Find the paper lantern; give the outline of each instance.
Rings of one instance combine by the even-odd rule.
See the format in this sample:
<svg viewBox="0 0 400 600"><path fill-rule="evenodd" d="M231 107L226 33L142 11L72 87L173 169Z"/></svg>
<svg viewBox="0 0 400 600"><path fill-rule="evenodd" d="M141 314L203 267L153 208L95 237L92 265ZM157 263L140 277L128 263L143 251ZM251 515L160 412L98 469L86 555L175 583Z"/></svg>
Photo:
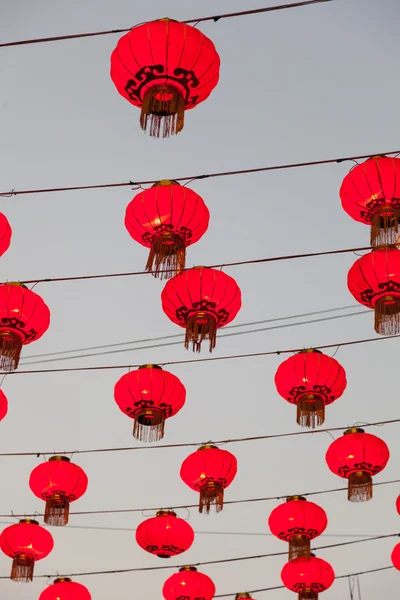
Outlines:
<svg viewBox="0 0 400 600"><path fill-rule="evenodd" d="M394 547L394 548L391 555L391 558L393 566L398 570L400 570L400 543Z"/></svg>
<svg viewBox="0 0 400 600"><path fill-rule="evenodd" d="M335 574L330 564L312 554L309 561L305 562L298 559L295 559L285 564L281 572L281 578L285 587L298 594L299 600L318 600L318 594L328 589L333 583L335 578Z"/></svg>
<svg viewBox="0 0 400 600"><path fill-rule="evenodd" d="M121 411L134 420L133 436L142 441L159 441L164 435L165 420L177 414L184 404L186 397L185 387L177 377L157 365L147 364L124 375L117 383L114 389L114 398Z"/></svg>
<svg viewBox="0 0 400 600"><path fill-rule="evenodd" d="M8 402L7 398L4 393L0 389L0 422L4 419L8 412Z"/></svg>
<svg viewBox="0 0 400 600"><path fill-rule="evenodd" d="M73 581L69 578L59 578L55 579L53 584L47 587L40 595L39 600L91 600L91 596L87 588L83 585Z"/></svg>
<svg viewBox="0 0 400 600"><path fill-rule="evenodd" d="M29 344L38 339L45 333L50 324L50 311L40 296L20 283L5 283L0 285L0 369L11 371L15 370L18 366L22 346Z"/></svg>
<svg viewBox="0 0 400 600"><path fill-rule="evenodd" d="M372 477L384 469L390 457L389 449L383 440L372 434L366 433L360 428L354 427L345 431L343 436L331 443L326 454L326 461L330 470L335 474L348 480L348 499L353 502L367 501L372 498Z"/></svg>
<svg viewBox="0 0 400 600"><path fill-rule="evenodd" d="M2 256L8 249L10 245L12 232L9 222L4 214L0 213L0 256Z"/></svg>
<svg viewBox="0 0 400 600"><path fill-rule="evenodd" d="M315 503L311 502L300 496L290 496L285 503L278 506L271 512L268 522L272 534L278 538L289 543L289 553L288 560L299 559L307 561L310 559L310 541L314 539L323 533L327 526L327 517L325 511Z"/></svg>
<svg viewBox="0 0 400 600"><path fill-rule="evenodd" d="M150 135L154 137L166 137L180 132L184 125L184 112L193 108L208 98L218 82L219 76L220 60L213 43L198 29L174 20L164 18L134 27L120 39L111 57L111 77L119 93L131 103L141 109L140 125L145 132L150 123Z"/></svg>
<svg viewBox="0 0 400 600"><path fill-rule="evenodd" d="M178 517L174 511L170 510L160 510L155 517L147 519L139 525L136 531L136 541L144 550L160 558L168 558L179 555L190 548L194 540L194 531L188 522Z"/></svg>
<svg viewBox="0 0 400 600"><path fill-rule="evenodd" d="M212 600L215 594L215 586L212 580L206 575L197 571L196 567L186 566L179 569L179 572L174 574L165 581L162 592L165 600Z"/></svg>
<svg viewBox="0 0 400 600"><path fill-rule="evenodd" d="M278 392L285 400L297 406L297 423L302 426L313 428L322 424L325 419L325 406L330 404L342 395L347 385L346 374L342 366L334 359L314 349L307 349L298 353L281 363L275 375L275 384Z"/></svg>
<svg viewBox="0 0 400 600"><path fill-rule="evenodd" d="M202 340L209 340L209 351L213 350L216 344L216 337L217 329L225 326L235 318L241 307L241 291L234 279L219 270L203 267L197 267L187 270L169 280L166 284L161 296L163 310L172 322L186 329L185 345L187 349L191 343L194 351L200 352Z"/></svg>
<svg viewBox="0 0 400 600"><path fill-rule="evenodd" d="M27 582L32 581L35 562L45 558L52 551L54 544L51 534L36 521L31 519L23 519L17 524L12 525L3 530L0 537L0 546L3 553L13 559L11 574L10 578L14 581L23 582Z"/></svg>
<svg viewBox="0 0 400 600"><path fill-rule="evenodd" d="M70 503L75 501L82 497L86 491L88 484L88 479L82 468L71 462L69 458L65 456L51 456L48 461L39 465L32 471L29 482L29 486L35 495L46 502L44 520L46 524L54 526L63 526L68 523Z"/></svg>

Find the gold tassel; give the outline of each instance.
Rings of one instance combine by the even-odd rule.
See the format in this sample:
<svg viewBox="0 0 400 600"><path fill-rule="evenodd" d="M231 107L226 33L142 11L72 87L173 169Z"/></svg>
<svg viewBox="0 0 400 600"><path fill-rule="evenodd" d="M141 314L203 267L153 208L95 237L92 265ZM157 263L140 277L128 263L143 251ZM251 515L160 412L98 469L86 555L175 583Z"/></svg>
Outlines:
<svg viewBox="0 0 400 600"><path fill-rule="evenodd" d="M0 370L13 371L17 369L22 348L22 337L17 333L11 330L0 331Z"/></svg>
<svg viewBox="0 0 400 600"><path fill-rule="evenodd" d="M210 512L211 505L215 505L215 509L218 514L223 508L224 489L222 485L215 482L209 482L203 486L200 491L199 508L199 512L202 513L209 514Z"/></svg>
<svg viewBox="0 0 400 600"><path fill-rule="evenodd" d="M392 295L388 295L378 299L375 305L375 330L378 334L386 336L387 335L396 335L400 333L400 298Z"/></svg>
<svg viewBox="0 0 400 600"><path fill-rule="evenodd" d="M314 428L323 424L325 419L325 406L323 400L313 394L308 394L301 397L297 405L297 422L300 426L308 428Z"/></svg>
<svg viewBox="0 0 400 600"><path fill-rule="evenodd" d="M45 508L44 521L47 525L54 526L64 526L68 524L69 516L69 501L66 497L61 494L56 493L49 498L46 502Z"/></svg>
<svg viewBox="0 0 400 600"><path fill-rule="evenodd" d="M190 341L192 343L193 351L201 352L201 344L203 340L209 340L209 351L211 352L215 348L217 327L216 321L214 316L203 312L199 312L187 319L185 342L185 348L188 349Z"/></svg>
<svg viewBox="0 0 400 600"><path fill-rule="evenodd" d="M185 266L186 252L186 247L184 239L178 235L168 232L164 232L154 236L152 242L146 266L146 271L153 272L154 276L163 279L168 279L182 272Z"/></svg>
<svg viewBox="0 0 400 600"><path fill-rule="evenodd" d="M165 416L162 411L154 408L147 408L136 414L134 420L133 436L140 441L147 442L155 442L161 440L164 436Z"/></svg>
<svg viewBox="0 0 400 600"><path fill-rule="evenodd" d="M298 562L308 562L310 559L310 539L304 535L300 534L296 534L290 538L289 543L289 549L288 560L291 561L296 558Z"/></svg>
<svg viewBox="0 0 400 600"><path fill-rule="evenodd" d="M181 93L175 88L169 85L154 85L146 91L143 101L141 112L140 123L143 130L147 131L148 121L150 121L150 136L159 138L161 133L161 125L163 125L162 130L162 137L166 138L172 135L177 134L183 129L184 121L185 102Z"/></svg>
<svg viewBox="0 0 400 600"><path fill-rule="evenodd" d="M318 598L318 593L314 591L310 588L305 588L304 590L299 593L299 600L317 600Z"/></svg>
<svg viewBox="0 0 400 600"><path fill-rule="evenodd" d="M13 559L11 574L10 579L14 581L26 583L31 582L33 578L34 566L34 559L26 554L20 554Z"/></svg>
<svg viewBox="0 0 400 600"><path fill-rule="evenodd" d="M400 231L399 220L400 222L400 209L395 209L390 207L386 207L374 214L371 221L371 246L374 248L385 246L394 245L398 246L400 243L399 237Z"/></svg>
<svg viewBox="0 0 400 600"><path fill-rule="evenodd" d="M373 491L372 478L370 474L362 471L358 471L351 474L348 479L348 500L352 502L362 502L371 500Z"/></svg>

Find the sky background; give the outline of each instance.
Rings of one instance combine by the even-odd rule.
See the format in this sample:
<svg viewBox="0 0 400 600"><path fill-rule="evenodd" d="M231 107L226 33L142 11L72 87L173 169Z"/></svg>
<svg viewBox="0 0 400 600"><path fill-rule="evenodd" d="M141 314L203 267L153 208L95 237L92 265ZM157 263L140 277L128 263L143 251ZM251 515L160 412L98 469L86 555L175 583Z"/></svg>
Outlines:
<svg viewBox="0 0 400 600"><path fill-rule="evenodd" d="M398 35L400 11L398 0L336 0L330 3L261 15L203 23L198 27L213 40L221 57L221 81L207 102L187 114L184 131L174 139L156 141L143 134L138 125L139 112L119 95L109 77L109 58L119 35L0 49L0 191L175 177L219 171L398 150ZM192 182L191 187L203 197L211 213L209 232L188 251L187 265L211 264L368 245L369 229L351 220L341 209L338 190L351 163L338 164ZM1 280L17 280L143 270L148 252L130 238L123 225L125 209L135 192L128 188L1 198L0 207L13 227L12 246L0 262ZM0 425L0 452L48 452L136 445L131 435L131 421L120 412L113 399L113 386L124 370L79 373L7 376L2 387L9 400L9 415ZM273 376L283 357L273 357L176 366L170 369L187 386L187 406L166 424L165 443L192 442L296 431L295 410L276 393ZM180 333L161 311L160 294L164 283L148 276L38 285L34 288L50 306L52 323L44 338L23 350L22 369L38 354ZM267 2L154 0L144 3L121 0L35 0L1 0L0 39L4 41L125 27L164 16L181 20L261 6ZM234 324L352 305L359 311L345 284L348 270L357 257L348 254L225 269L242 288L243 306ZM196 503L198 496L181 482L178 471L190 448L74 456L89 476L89 491L71 510L154 507ZM341 486L342 482L327 469L324 456L332 438L326 434L229 445L238 460L238 475L226 494L226 500L302 493ZM137 513L102 516L71 516L69 527L51 529L56 545L50 556L36 565L36 575L166 565L137 547L132 531L145 517ZM327 409L326 427L398 418L398 340L340 348L336 356L347 371L348 387L343 397ZM170 563L175 565L286 550L286 545L270 536L266 519L277 502L226 506L220 515L202 516L192 509L189 520L198 535L190 551ZM374 336L372 313L358 316L219 339L214 356L314 346ZM328 514L329 526L317 545L400 531L395 504L400 485L377 486L371 503L349 504L345 492L315 497ZM223 594L279 585L284 556L203 568ZM94 600L158 599L169 571L75 578L89 588ZM1 458L0 514L42 512L43 504L28 489L29 473L44 457ZM320 552L339 575L389 565L395 538ZM154 363L192 358L181 345L37 364L33 368ZM363 600L397 593L400 575L393 570L361 577ZM392 459L375 481L398 479L400 463L399 424L369 430L387 441ZM25 586L1 579L0 595L11 600L37 599L47 583L43 578ZM328 600L348 597L348 581L342 578L323 596ZM9 576L11 560L0 557L0 576ZM283 600L295 597L287 590L272 593ZM0 517L3 525L13 522L13 518Z"/></svg>

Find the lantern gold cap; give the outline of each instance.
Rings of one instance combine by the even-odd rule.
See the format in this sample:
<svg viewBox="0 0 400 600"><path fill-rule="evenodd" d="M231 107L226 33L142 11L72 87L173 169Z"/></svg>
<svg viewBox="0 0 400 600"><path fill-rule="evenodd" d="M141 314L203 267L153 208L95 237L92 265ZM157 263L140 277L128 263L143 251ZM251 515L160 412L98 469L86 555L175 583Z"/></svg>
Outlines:
<svg viewBox="0 0 400 600"><path fill-rule="evenodd" d="M68 577L58 577L60 578L56 578L53 583L56 584L61 583L65 583L72 582L72 579Z"/></svg>
<svg viewBox="0 0 400 600"><path fill-rule="evenodd" d="M33 519L27 518L19 520L20 525L21 524L24 524L39 525L39 522Z"/></svg>
<svg viewBox="0 0 400 600"><path fill-rule="evenodd" d="M144 364L139 367L139 369L158 369L162 370L162 367L158 366L160 365L152 364Z"/></svg>
<svg viewBox="0 0 400 600"><path fill-rule="evenodd" d="M306 498L302 496L298 495L291 495L293 496L288 496L286 499L287 502L292 501L306 501Z"/></svg>
<svg viewBox="0 0 400 600"><path fill-rule="evenodd" d="M162 180L157 181L151 186L154 187L164 187L174 185L181 185L175 180L164 179Z"/></svg>
<svg viewBox="0 0 400 600"><path fill-rule="evenodd" d="M212 444L205 444L197 449L197 451L201 451L211 449L217 449L217 446Z"/></svg>
<svg viewBox="0 0 400 600"><path fill-rule="evenodd" d="M66 457L67 456L57 455L53 455L55 456L52 456L47 460L52 461L57 461L70 462L70 458Z"/></svg>
<svg viewBox="0 0 400 600"><path fill-rule="evenodd" d="M156 517L161 517L168 516L175 517L177 516L175 512L173 510L169 510L161 509L156 513Z"/></svg>
<svg viewBox="0 0 400 600"><path fill-rule="evenodd" d="M365 433L364 429L356 427L352 427L344 431L343 434L344 435L352 434L357 433Z"/></svg>
<svg viewBox="0 0 400 600"><path fill-rule="evenodd" d="M193 566L184 566L179 569L179 572L190 571L194 572L197 571L197 568Z"/></svg>
<svg viewBox="0 0 400 600"><path fill-rule="evenodd" d="M308 348L300 351L299 353L321 353L321 351L317 349L313 348Z"/></svg>
<svg viewBox="0 0 400 600"><path fill-rule="evenodd" d="M24 287L22 288L26 288L28 287L24 284L20 282L3 282L3 285L13 286Z"/></svg>
<svg viewBox="0 0 400 600"><path fill-rule="evenodd" d="M251 596L248 592L244 592L242 593L237 593L235 597L235 600L238 600L243 598L247 598L247 599L251 598Z"/></svg>

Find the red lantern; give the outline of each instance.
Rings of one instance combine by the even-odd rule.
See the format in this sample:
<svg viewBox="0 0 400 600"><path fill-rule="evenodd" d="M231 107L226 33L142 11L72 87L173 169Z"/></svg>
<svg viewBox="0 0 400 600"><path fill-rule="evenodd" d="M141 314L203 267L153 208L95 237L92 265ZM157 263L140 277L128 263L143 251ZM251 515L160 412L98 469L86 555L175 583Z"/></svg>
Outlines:
<svg viewBox="0 0 400 600"><path fill-rule="evenodd" d="M162 278L169 278L183 270L185 266L186 247L198 241L207 230L209 222L209 212L204 202L200 196L190 189L170 180L162 180L135 196L126 209L125 226L133 239L144 246L151 249L145 269ZM160 273L160 269L167 270Z"/></svg>
<svg viewBox="0 0 400 600"><path fill-rule="evenodd" d="M56 578L53 584L46 588L40 595L39 600L91 600L91 596L87 588L83 585L73 581L69 578Z"/></svg>
<svg viewBox="0 0 400 600"><path fill-rule="evenodd" d="M10 245L12 232L10 225L7 219L4 214L0 213L0 256L2 256L8 249Z"/></svg>
<svg viewBox="0 0 400 600"><path fill-rule="evenodd" d="M160 558L168 558L179 555L190 548L194 540L194 532L189 523L178 517L174 511L170 510L160 510L155 517L146 520L140 524L136 531L136 540L139 546L148 552Z"/></svg>
<svg viewBox="0 0 400 600"><path fill-rule="evenodd" d="M163 137L179 133L184 125L184 112L195 107L201 102L207 99L217 84L219 77L220 59L212 42L198 29L174 20L164 18L135 27L120 39L111 57L111 77L119 93L135 106L141 108L140 125L145 132L150 120L150 136L159 137L161 132Z"/></svg>
<svg viewBox="0 0 400 600"><path fill-rule="evenodd" d="M42 298L21 283L6 283L0 285L0 369L11 371L17 368L22 347L40 338L50 326L50 312Z"/></svg>
<svg viewBox="0 0 400 600"><path fill-rule="evenodd" d="M199 513L205 511L207 515L210 511L211 504L215 504L216 512L220 512L223 507L224 491L232 482L237 472L237 461L234 455L227 451L212 445L205 445L187 457L182 464L180 472L181 479L193 490L200 493L199 506Z"/></svg>
<svg viewBox="0 0 400 600"><path fill-rule="evenodd" d="M396 508L398 513L400 514L400 495L399 495L396 501Z"/></svg>
<svg viewBox="0 0 400 600"><path fill-rule="evenodd" d="M353 219L371 226L371 245L375 247L383 245L390 245L398 243L400 215L400 159L382 156L374 156L361 164L355 165L344 179L340 191L340 195L343 208Z"/></svg>
<svg viewBox="0 0 400 600"><path fill-rule="evenodd" d="M307 349L298 353L284 361L279 367L275 376L275 384L278 392L285 400L297 406L297 423L304 427L315 427L323 424L325 417L325 406L333 402L342 395L347 385L346 374L342 366L334 359L314 349Z"/></svg>
<svg viewBox="0 0 400 600"><path fill-rule="evenodd" d="M335 574L329 563L311 554L310 560L306 562L296 559L286 563L281 572L281 578L285 587L299 595L299 600L317 600L318 594L328 589L333 583L335 578Z"/></svg>
<svg viewBox="0 0 400 600"><path fill-rule="evenodd" d="M54 544L52 536L47 530L40 526L38 522L30 519L23 519L17 524L12 525L3 530L0 537L0 546L4 554L13 559L11 574L10 578L14 581L25 582L32 581L34 569L34 563L39 560L44 559L52 551Z"/></svg>
<svg viewBox="0 0 400 600"><path fill-rule="evenodd" d="M400 543L394 547L394 548L391 555L391 559L394 567L399 570L400 570Z"/></svg>
<svg viewBox="0 0 400 600"><path fill-rule="evenodd" d="M197 571L196 567L186 566L179 569L179 572L174 574L165 581L162 592L165 600L212 600L215 594L215 586L212 580L206 575Z"/></svg>
<svg viewBox="0 0 400 600"><path fill-rule="evenodd" d="M0 421L4 419L8 412L8 402L7 398L4 393L0 389Z"/></svg>
<svg viewBox="0 0 400 600"><path fill-rule="evenodd" d="M388 247L372 251L358 259L351 268L348 274L348 287L350 292L359 303L375 310L375 331L382 335L392 335L400 333L400 250L393 247Z"/></svg>
<svg viewBox="0 0 400 600"><path fill-rule="evenodd" d="M325 511L315 503L306 501L306 499L300 496L290 496L285 503L278 506L271 512L268 522L272 534L280 539L289 543L289 561L295 559L301 559L307 561L310 559L310 541L323 533L327 526L327 517Z"/></svg>
<svg viewBox="0 0 400 600"><path fill-rule="evenodd" d="M48 461L39 465L32 471L29 482L29 486L35 495L46 502L44 520L46 524L54 526L63 526L68 523L70 503L79 499L86 491L88 484L88 479L82 468L70 461L70 459L64 456L51 456Z"/></svg>
<svg viewBox="0 0 400 600"><path fill-rule="evenodd" d="M186 329L185 345L187 349L191 341L194 351L200 352L202 341L208 338L210 353L216 345L216 333L217 329L225 326L233 320L241 308L241 292L235 280L221 271L204 267L196 267L185 271L169 280L165 286L161 296L163 310L172 322Z"/></svg>
<svg viewBox="0 0 400 600"><path fill-rule="evenodd" d="M134 420L133 434L135 438L144 441L157 441L163 439L165 420L177 414L185 403L186 395L185 387L177 377L157 365L148 364L126 374L116 383L114 390L114 398L121 411Z"/></svg>
<svg viewBox="0 0 400 600"><path fill-rule="evenodd" d="M384 469L390 457L389 449L384 441L374 435L367 433L362 429L354 427L345 431L342 437L335 440L329 447L326 454L326 461L330 470L335 474L348 480L348 499L353 502L367 501L372 498L372 477Z"/></svg>

